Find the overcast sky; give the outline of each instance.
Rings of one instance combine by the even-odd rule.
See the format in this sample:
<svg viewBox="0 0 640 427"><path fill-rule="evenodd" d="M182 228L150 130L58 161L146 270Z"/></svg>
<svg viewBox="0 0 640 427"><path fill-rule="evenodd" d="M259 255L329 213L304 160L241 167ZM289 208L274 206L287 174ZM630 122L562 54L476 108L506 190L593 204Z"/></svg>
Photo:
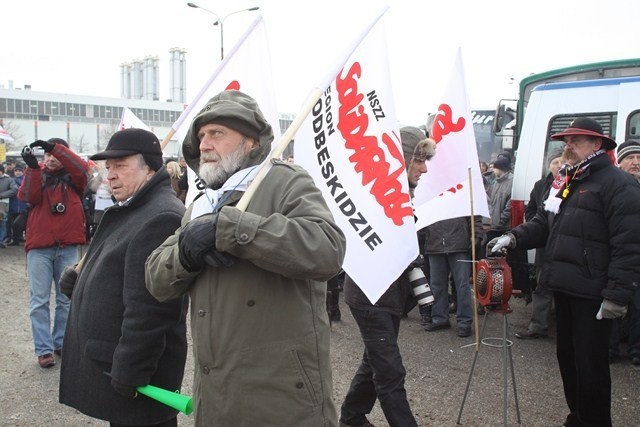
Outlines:
<svg viewBox="0 0 640 427"><path fill-rule="evenodd" d="M224 21L224 47L228 52L258 13L263 15L270 46L278 107L281 112L297 113L310 90L330 68L322 61L335 59L380 9L385 4L391 6L384 17L397 117L402 124L423 125L427 114L434 111L449 75L458 46L462 48L470 101L473 108L495 108L499 99L514 96L516 84L508 84L512 77L517 82L531 73L589 62L640 57L638 45L640 2L635 0L539 0L535 1L489 0L484 1L346 0L278 0L232 1L194 0L198 4L223 17L239 9L260 6L259 11L234 14ZM0 27L0 84L6 88L12 79L15 88L29 84L36 91L120 97L120 64L151 55L160 57L160 99L169 97L169 49L179 47L187 50L187 96L192 98L220 62L220 29L212 24L217 19L205 11L186 7L187 0L113 0L100 2L83 0L2 1Z"/></svg>

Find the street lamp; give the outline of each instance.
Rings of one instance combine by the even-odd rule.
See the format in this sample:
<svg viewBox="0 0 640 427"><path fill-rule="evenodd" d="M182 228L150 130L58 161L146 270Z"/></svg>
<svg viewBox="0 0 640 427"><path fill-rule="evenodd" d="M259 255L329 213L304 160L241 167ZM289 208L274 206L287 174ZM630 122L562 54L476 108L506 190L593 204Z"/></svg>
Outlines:
<svg viewBox="0 0 640 427"><path fill-rule="evenodd" d="M221 50L221 60L224 59L224 38L223 25L225 20L230 16L241 12L248 11L254 11L259 9L259 6L238 10L230 13L226 15L221 19L216 13L191 2L186 4L188 7L200 9L209 13L215 16L218 20L212 25L220 25Z"/></svg>

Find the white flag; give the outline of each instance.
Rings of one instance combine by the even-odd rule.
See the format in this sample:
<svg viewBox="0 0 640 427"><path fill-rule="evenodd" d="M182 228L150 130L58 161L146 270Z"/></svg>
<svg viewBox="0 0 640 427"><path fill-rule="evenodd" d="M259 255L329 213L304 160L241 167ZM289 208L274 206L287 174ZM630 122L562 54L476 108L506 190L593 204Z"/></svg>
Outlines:
<svg viewBox="0 0 640 427"><path fill-rule="evenodd" d="M128 108L124 106L123 110L120 123L117 130L122 130L130 128L143 129L148 131L152 130Z"/></svg>
<svg viewBox="0 0 640 427"><path fill-rule="evenodd" d="M295 161L308 171L323 194L337 223L345 234L347 242L343 268L374 304L418 254L417 237L390 81L384 29L380 21L381 13L372 24L337 75L333 74L332 80L297 133L295 140Z"/></svg>
<svg viewBox="0 0 640 427"><path fill-rule="evenodd" d="M272 125L274 136L274 141L278 141L280 137L280 131L268 43L264 22L262 16L258 16L233 48L228 53L212 75L172 126L172 127L181 146L193 119L212 97L225 90L240 90L256 100L266 119ZM198 193L204 188L193 171L188 168L189 188L184 204L189 205Z"/></svg>
<svg viewBox="0 0 640 427"><path fill-rule="evenodd" d="M2 139L8 141L14 141L14 138L5 130L0 125L0 139Z"/></svg>
<svg viewBox="0 0 640 427"><path fill-rule="evenodd" d="M459 48L453 69L431 131L431 136L437 143L436 155L428 164L428 171L421 179L415 190L414 202L418 230L440 220L471 215L470 191L472 186L473 195L474 215L489 216L487 200L479 165L471 112L466 87L461 52ZM471 169L471 186L469 180L469 168Z"/></svg>

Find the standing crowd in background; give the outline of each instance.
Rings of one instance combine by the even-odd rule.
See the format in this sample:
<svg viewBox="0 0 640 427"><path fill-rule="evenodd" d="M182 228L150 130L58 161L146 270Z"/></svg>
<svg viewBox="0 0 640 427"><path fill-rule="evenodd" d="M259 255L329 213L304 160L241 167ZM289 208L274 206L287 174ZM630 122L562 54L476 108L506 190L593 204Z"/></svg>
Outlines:
<svg viewBox="0 0 640 427"><path fill-rule="evenodd" d="M398 345L401 319L418 304L421 326L429 333L444 333L452 327L459 338L470 338L476 311L484 310L474 304L470 257L505 256L513 271L514 284L532 304L531 322L514 337L525 340L544 339L556 333L558 361L569 411L564 426L611 426L611 380L608 366L628 355L632 364L640 366L640 165L640 142L632 140L617 145L593 119L579 118L551 138L564 142L564 148L547 153L544 176L532 187L523 225L511 228L511 199L514 159L509 151L480 166L490 215L447 219L429 225L417 234L421 253L374 305L342 267L346 240L310 176L290 157L274 162L265 184L244 210L236 206L270 150L273 133L255 100L239 91L216 94L193 120L180 159L163 160L158 139L148 131L129 129L114 133L105 151L84 160L62 139L37 140L22 149L22 161L0 165L0 251L24 244L30 295L30 320L36 361L43 370L62 360L60 401L113 426L176 426L176 412L138 395L138 388L152 383L173 390L180 389L186 356L186 315L189 304L196 370L194 387L196 424L241 425L249 420L256 425L307 425L372 426L367 418L377 399L390 426L417 426L404 385L406 373ZM360 330L364 351L346 396L333 396L329 352L330 323L344 320L339 307L340 291ZM419 181L428 186L428 163L436 154L436 143L420 128L403 127L400 134L410 193ZM435 302L419 305L410 283L417 268L429 281ZM186 207L188 187L187 163L206 188ZM535 272L525 269L527 250L536 248Z"/></svg>

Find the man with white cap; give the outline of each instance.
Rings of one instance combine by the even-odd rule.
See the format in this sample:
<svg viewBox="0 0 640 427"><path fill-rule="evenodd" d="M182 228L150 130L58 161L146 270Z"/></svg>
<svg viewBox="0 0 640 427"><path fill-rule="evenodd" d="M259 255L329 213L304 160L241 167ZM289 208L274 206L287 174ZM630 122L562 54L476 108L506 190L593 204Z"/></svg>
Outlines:
<svg viewBox="0 0 640 427"><path fill-rule="evenodd" d="M565 139L564 158L572 165L561 171L559 185L552 187L546 200L532 220L489 242L492 252L504 251L508 248L527 249L544 246L546 251L540 283L554 292L557 323L557 355L566 400L570 411L564 426L611 426L611 382L608 351L611 320L622 316L637 287L640 274L640 223L637 219L640 211L640 186L636 180L613 165L608 153L616 148L616 142L604 134L600 123L590 118L582 117L574 120L563 132L551 135L551 139Z"/></svg>

